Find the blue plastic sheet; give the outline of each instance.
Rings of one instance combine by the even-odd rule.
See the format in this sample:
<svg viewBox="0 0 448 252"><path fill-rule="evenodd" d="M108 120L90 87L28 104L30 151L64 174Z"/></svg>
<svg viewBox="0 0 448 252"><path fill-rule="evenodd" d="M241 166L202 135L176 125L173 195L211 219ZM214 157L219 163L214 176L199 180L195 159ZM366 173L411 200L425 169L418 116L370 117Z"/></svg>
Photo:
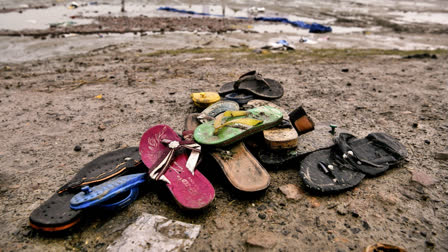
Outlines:
<svg viewBox="0 0 448 252"><path fill-rule="evenodd" d="M279 22L293 25L293 26L305 29L309 29L310 34L311 33L322 33L331 32L332 28L328 26L326 26L316 23L309 24L302 21L290 21L289 19L280 17L255 17L253 20L258 21ZM212 16L219 17L223 17L223 15L212 14L192 11L185 10L173 8L171 7L159 7L158 10L174 12L193 15ZM237 17L235 18L242 19L248 19L250 18L244 17Z"/></svg>

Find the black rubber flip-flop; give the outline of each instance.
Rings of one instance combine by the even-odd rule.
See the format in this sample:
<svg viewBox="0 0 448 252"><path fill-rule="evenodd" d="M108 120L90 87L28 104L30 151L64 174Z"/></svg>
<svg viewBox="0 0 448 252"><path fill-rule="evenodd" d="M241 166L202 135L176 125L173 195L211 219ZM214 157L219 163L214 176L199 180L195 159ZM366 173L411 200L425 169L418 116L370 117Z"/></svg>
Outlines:
<svg viewBox="0 0 448 252"><path fill-rule="evenodd" d="M406 147L393 137L384 133L370 133L367 137L359 139L352 135L347 133L341 133L335 140L336 144L346 158L346 161L358 170L370 176L375 176L380 174L392 167L402 162L406 158L407 154Z"/></svg>
<svg viewBox="0 0 448 252"><path fill-rule="evenodd" d="M250 72L243 74L237 81L225 83L220 89L218 93L223 96L232 92L247 91L259 97L266 99L275 99L279 98L283 96L284 92L283 88L280 82L272 79L263 78L260 74L255 71L250 71Z"/></svg>
<svg viewBox="0 0 448 252"><path fill-rule="evenodd" d="M72 180L62 187L51 197L32 212L30 216L30 224L32 228L43 231L50 232L63 231L73 226L80 221L82 210L74 210L70 208L70 200L75 194L81 191L81 187L88 185L94 185L105 181L109 179L120 175L143 172L147 172L147 169L141 161L138 147L131 147L110 152L99 157L85 165Z"/></svg>
<svg viewBox="0 0 448 252"><path fill-rule="evenodd" d="M314 190L322 192L335 192L351 188L357 185L366 175L375 176L380 174L403 161L407 155L406 148L394 138L384 133L370 133L366 138L359 139L348 133L341 133L334 139L335 145L329 148L313 152L304 159L301 164L300 174L306 186Z"/></svg>
<svg viewBox="0 0 448 252"><path fill-rule="evenodd" d="M339 152L337 145L331 148L325 149L314 152L310 154L301 162L300 171L300 176L307 187L312 190L324 193L333 192L338 192L352 188L359 184L365 176L365 174L357 170L349 164L346 164L338 154Z"/></svg>

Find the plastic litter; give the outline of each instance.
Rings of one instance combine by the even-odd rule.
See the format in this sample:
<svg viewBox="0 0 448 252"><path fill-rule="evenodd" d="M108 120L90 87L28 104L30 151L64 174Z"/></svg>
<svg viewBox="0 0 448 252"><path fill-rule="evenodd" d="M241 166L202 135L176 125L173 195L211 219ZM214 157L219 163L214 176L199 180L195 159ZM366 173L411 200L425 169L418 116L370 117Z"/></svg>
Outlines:
<svg viewBox="0 0 448 252"><path fill-rule="evenodd" d="M70 9L75 9L79 7L79 4L78 3L73 1L73 2L70 3L68 7Z"/></svg>
<svg viewBox="0 0 448 252"><path fill-rule="evenodd" d="M309 29L309 33L322 33L331 32L333 28L316 23L309 24L302 21L290 21L289 19L280 17L254 17L253 20L257 21L261 21L278 22L287 23L300 28ZM195 15L210 16L221 17L225 17L222 15L213 14L202 12L197 12L193 11L185 10L169 7L160 7L156 10L175 12L186 14ZM245 17L233 17L239 19L249 19L251 18Z"/></svg>
<svg viewBox="0 0 448 252"><path fill-rule="evenodd" d="M168 219L162 216L143 213L136 221L125 229L120 237L107 247L107 251L113 252L118 251L122 252L131 251L135 252L142 251L156 252L169 251L186 251L193 243L198 236L202 226Z"/></svg>
<svg viewBox="0 0 448 252"><path fill-rule="evenodd" d="M275 42L271 43L268 45L262 47L261 49L278 50L295 50L295 47L294 47L288 43L288 41L282 39Z"/></svg>
<svg viewBox="0 0 448 252"><path fill-rule="evenodd" d="M263 13L265 12L265 8L263 7L254 7L256 6L248 8L247 12L251 15L257 15L259 13Z"/></svg>

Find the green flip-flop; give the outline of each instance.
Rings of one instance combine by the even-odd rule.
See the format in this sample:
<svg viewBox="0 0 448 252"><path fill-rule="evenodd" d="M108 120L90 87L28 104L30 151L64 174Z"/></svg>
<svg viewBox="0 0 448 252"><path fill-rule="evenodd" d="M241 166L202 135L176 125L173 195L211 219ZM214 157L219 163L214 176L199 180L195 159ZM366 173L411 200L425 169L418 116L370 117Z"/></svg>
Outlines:
<svg viewBox="0 0 448 252"><path fill-rule="evenodd" d="M194 132L194 138L199 144L214 147L220 147L229 145L238 141L248 136L266 129L273 127L281 122L283 117L282 112L277 109L270 106L261 106L245 111L227 111L220 115L213 121L205 123L197 127Z"/></svg>

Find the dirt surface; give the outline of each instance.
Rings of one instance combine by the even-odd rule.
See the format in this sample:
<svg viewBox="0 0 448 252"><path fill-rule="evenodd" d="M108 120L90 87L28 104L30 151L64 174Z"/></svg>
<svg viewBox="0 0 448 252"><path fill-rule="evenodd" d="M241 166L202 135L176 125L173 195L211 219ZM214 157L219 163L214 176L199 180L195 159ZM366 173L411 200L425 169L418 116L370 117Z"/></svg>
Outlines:
<svg viewBox="0 0 448 252"><path fill-rule="evenodd" d="M400 245L411 251L448 251L448 187L445 182L448 177L448 162L434 159L435 153L447 151L448 130L447 67L448 53L442 50L426 52L437 57L402 58L422 51L374 50L305 50L257 54L246 48L220 49L187 49L151 52L144 49L134 49L125 44L109 46L81 54L14 64L0 64L1 158L0 183L1 216L0 247L4 250L50 251L75 250L81 251L104 250L131 223L143 212L161 215L173 219L202 225L202 230L191 251L257 249L247 244L260 236L271 249L278 251L359 251L368 245L378 242ZM385 132L397 137L409 150L408 162L376 178L367 178L355 189L336 195L314 195L301 189L297 199L287 199L278 187L290 184L302 187L299 171L299 160L290 167L270 171L271 185L264 193L244 194L233 189L214 160L206 157L200 169L215 186L216 198L210 207L200 212L184 212L177 206L165 187L153 183L145 188L146 193L123 212L108 214L92 214L71 231L60 235L45 235L32 230L28 225L29 214L66 182L86 163L104 153L128 146L137 146L144 131L155 124L167 124L181 133L186 113L196 112L189 95L196 91L217 91L219 86L254 68L266 76L284 82L285 96L273 102L290 111L302 103L315 122L326 121L333 122L361 137L376 131ZM81 145L81 152L73 151L76 145ZM94 98L101 93L102 99Z"/></svg>
<svg viewBox="0 0 448 252"><path fill-rule="evenodd" d="M88 19L92 19L96 21L91 24L62 27L57 27L41 30L33 29L16 31L4 30L0 30L0 36L26 36L43 37L47 36L56 37L65 34L73 33L80 34L115 33L143 33L144 36L149 32L156 32L160 33L177 31L200 32L205 32L222 33L239 29L246 27L254 22L250 20L228 19L202 18L192 17L166 18L168 17L143 17L145 16L133 17L122 16L120 17L106 17L108 16L92 17L76 16L72 18L75 22L77 18Z"/></svg>

